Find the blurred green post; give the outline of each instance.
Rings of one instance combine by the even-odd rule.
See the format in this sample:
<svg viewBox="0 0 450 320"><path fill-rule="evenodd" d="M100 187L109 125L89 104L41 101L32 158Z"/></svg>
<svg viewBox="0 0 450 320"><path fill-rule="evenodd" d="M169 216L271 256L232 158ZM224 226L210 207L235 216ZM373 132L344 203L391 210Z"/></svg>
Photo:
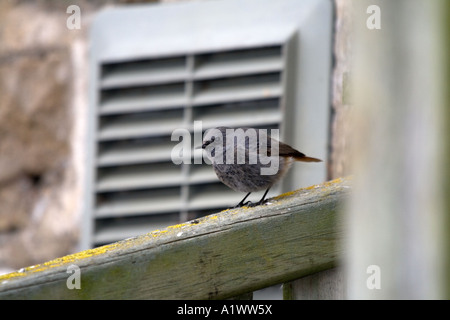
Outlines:
<svg viewBox="0 0 450 320"><path fill-rule="evenodd" d="M354 192L347 212L348 237L345 243L347 255L345 261L345 272L347 284L347 297L351 299L441 299L449 297L449 253L450 171L449 167L450 151L450 133L449 58L450 2L445 0L424 1L420 0L359 0L353 2L353 62L351 79L354 137L352 142L354 178Z"/></svg>

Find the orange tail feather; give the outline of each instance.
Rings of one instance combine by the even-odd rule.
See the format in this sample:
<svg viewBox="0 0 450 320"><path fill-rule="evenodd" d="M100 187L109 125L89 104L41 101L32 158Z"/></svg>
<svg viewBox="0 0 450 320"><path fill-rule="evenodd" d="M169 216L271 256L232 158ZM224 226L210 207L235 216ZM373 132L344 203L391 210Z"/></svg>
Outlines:
<svg viewBox="0 0 450 320"><path fill-rule="evenodd" d="M309 157L305 156L301 157L303 156L294 156L294 158L296 161L309 162L321 162L323 161L317 158Z"/></svg>

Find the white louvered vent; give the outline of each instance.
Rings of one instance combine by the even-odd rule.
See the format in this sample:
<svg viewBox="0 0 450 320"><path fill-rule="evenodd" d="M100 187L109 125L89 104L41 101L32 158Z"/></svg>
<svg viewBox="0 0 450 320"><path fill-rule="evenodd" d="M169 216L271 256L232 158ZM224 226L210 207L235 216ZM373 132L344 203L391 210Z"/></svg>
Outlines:
<svg viewBox="0 0 450 320"><path fill-rule="evenodd" d="M101 65L98 121L95 195L95 223L94 244L98 245L122 239L134 235L141 230L152 230L169 224L201 216L212 210L218 210L235 205L244 195L233 191L219 182L211 167L205 164L175 165L171 159L171 150L177 144L171 140L171 133L178 128L186 128L192 131L194 121L202 121L203 130L220 125L271 128L279 128L282 120L281 103L283 99L283 74L285 67L285 50L282 45L278 45L164 58L109 63Z"/></svg>
<svg viewBox="0 0 450 320"><path fill-rule="evenodd" d="M328 87L330 72L331 50L332 8L329 0L218 0L214 1L197 1L175 4L125 6L105 11L95 19L91 37L91 69L90 126L86 197L86 216L81 247L86 248L112 242L199 217L237 204L246 195L234 191L219 182L212 168L205 164L174 164L171 159L171 151L178 141L170 141L174 129L185 128L194 134L194 121L201 121L203 130L218 126L280 129L280 137L309 155L326 159L329 109ZM299 165L293 168L289 177L280 185L273 188L269 196L324 180L326 173L326 162L304 170ZM251 195L251 200L258 201L261 194ZM192 148L196 147L192 138Z"/></svg>

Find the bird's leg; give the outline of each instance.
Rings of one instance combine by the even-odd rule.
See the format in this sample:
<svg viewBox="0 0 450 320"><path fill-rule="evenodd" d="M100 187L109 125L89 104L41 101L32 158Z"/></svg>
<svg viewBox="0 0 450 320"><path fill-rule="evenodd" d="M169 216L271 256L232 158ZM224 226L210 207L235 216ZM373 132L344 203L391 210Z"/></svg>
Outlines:
<svg viewBox="0 0 450 320"><path fill-rule="evenodd" d="M270 189L270 186L265 192L263 196L259 202L257 203L259 204L263 204L265 202L265 198L267 194Z"/></svg>
<svg viewBox="0 0 450 320"><path fill-rule="evenodd" d="M235 208L238 208L243 206L244 204L245 206L244 202L251 193L250 191L241 201L238 205L235 206Z"/></svg>
<svg viewBox="0 0 450 320"><path fill-rule="evenodd" d="M259 202L254 203L250 203L249 206L251 206L251 207L263 204L265 202L265 198L267 194L270 189L270 186L265 192L263 196Z"/></svg>

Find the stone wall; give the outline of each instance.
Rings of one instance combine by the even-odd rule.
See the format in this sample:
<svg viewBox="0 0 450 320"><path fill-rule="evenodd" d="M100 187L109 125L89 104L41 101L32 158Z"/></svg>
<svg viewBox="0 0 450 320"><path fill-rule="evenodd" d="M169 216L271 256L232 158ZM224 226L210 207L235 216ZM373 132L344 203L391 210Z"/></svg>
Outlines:
<svg viewBox="0 0 450 320"><path fill-rule="evenodd" d="M83 139L85 119L84 114L87 107L87 31L93 13L106 3L92 3L88 1L77 1L82 7L81 29L71 30L67 29L66 22L69 15L66 11L67 5L62 1L1 1L0 6L0 195L0 270L13 269L41 262L76 250L79 237L79 221L81 214L81 198L83 170Z"/></svg>
<svg viewBox="0 0 450 320"><path fill-rule="evenodd" d="M0 2L0 239L0 273L52 259L78 250L79 230L81 216L84 167L84 141L86 119L88 78L88 36L90 24L95 13L106 7L124 3L147 2L151 1L119 0L83 0L63 1L41 0L9 0ZM71 14L66 12L68 5L77 4L81 10L80 29L68 29L67 21Z"/></svg>
<svg viewBox="0 0 450 320"><path fill-rule="evenodd" d="M28 2L20 3L2 1L0 11L0 117L0 265L4 268L16 268L36 263L73 250L78 237L77 222L79 215L79 200L77 194L80 187L75 171L73 138L76 127L74 121L73 89L72 41L79 35L70 35L65 25L65 16L56 10L45 11L41 4Z"/></svg>

